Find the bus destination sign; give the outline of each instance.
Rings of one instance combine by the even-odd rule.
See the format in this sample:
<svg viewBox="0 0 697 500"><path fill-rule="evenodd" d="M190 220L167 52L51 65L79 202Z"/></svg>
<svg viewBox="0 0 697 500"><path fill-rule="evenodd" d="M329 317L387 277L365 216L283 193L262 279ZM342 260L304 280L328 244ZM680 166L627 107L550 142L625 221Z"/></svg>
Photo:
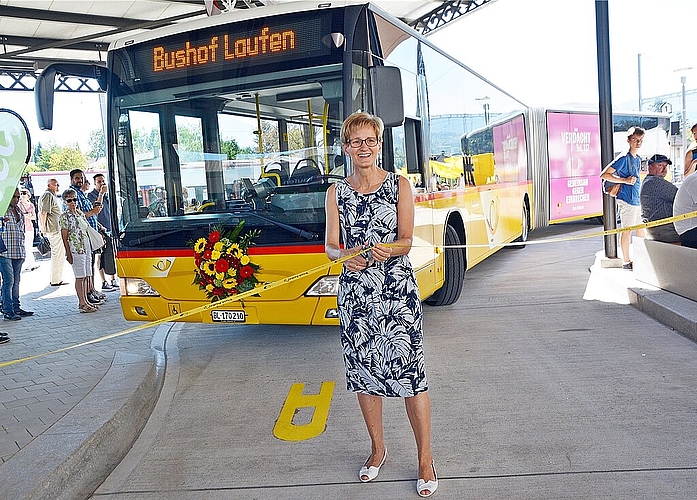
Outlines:
<svg viewBox="0 0 697 500"><path fill-rule="evenodd" d="M132 55L132 76L136 82L143 84L160 80L165 75L176 77L185 75L190 72L225 71L236 68L290 61L295 59L321 57L331 53L331 49L321 41L331 25L331 17L325 15L307 20L297 16L293 19L279 19L271 21L267 18L240 23L210 27L169 36L126 48Z"/></svg>
<svg viewBox="0 0 697 500"><path fill-rule="evenodd" d="M257 35L233 39L227 34L213 36L207 44L195 47L187 40L184 47L177 50L168 50L163 46L157 46L153 48L153 72L166 71L217 62L220 58L227 60L257 57L275 53L279 55L297 50L296 41L296 31L288 30L281 32L270 32L270 27L264 27Z"/></svg>

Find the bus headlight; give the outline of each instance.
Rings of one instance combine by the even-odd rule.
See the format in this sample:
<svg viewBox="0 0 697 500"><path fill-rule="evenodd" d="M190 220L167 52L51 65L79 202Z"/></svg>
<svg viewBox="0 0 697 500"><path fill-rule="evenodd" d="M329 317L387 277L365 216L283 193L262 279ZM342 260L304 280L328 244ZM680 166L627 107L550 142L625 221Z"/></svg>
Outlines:
<svg viewBox="0 0 697 500"><path fill-rule="evenodd" d="M336 296L338 291L338 276L324 276L317 280L313 285L309 287L305 295L308 296Z"/></svg>
<svg viewBox="0 0 697 500"><path fill-rule="evenodd" d="M124 283L125 293L128 296L159 296L159 293L150 286L145 280L136 278L122 278Z"/></svg>

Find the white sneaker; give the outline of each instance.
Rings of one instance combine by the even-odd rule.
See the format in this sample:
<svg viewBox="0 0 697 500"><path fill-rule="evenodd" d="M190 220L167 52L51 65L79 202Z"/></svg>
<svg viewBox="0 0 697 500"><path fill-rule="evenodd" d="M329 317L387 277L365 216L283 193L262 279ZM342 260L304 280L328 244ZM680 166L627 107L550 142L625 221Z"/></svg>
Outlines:
<svg viewBox="0 0 697 500"><path fill-rule="evenodd" d="M117 280L115 278L111 280L111 286L116 289L119 289L119 285Z"/></svg>
<svg viewBox="0 0 697 500"><path fill-rule="evenodd" d="M107 282L105 281L102 286L102 291L107 292L115 291L117 289L115 288Z"/></svg>

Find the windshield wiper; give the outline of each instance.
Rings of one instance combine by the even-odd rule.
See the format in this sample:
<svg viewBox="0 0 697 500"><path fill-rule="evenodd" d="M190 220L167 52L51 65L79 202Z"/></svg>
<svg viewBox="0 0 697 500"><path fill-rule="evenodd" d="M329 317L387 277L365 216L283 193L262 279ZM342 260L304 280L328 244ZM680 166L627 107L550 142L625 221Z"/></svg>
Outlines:
<svg viewBox="0 0 697 500"><path fill-rule="evenodd" d="M236 212L235 216L242 215L251 215L285 230L291 233L299 236L306 240L311 241L319 239L319 235L313 232L309 232L294 226L289 225L261 215L255 212L251 211L240 211Z"/></svg>
<svg viewBox="0 0 697 500"><path fill-rule="evenodd" d="M144 236L139 238L133 239L128 242L128 246L132 246L150 242L169 235L185 231L185 227L176 229L160 233Z"/></svg>

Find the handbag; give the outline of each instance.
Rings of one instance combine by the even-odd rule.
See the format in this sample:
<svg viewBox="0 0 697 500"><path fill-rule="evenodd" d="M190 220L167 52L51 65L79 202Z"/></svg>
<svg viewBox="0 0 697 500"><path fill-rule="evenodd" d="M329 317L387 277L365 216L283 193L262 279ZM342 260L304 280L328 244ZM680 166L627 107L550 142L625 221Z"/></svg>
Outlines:
<svg viewBox="0 0 697 500"><path fill-rule="evenodd" d="M38 244L36 246L37 249L42 256L46 256L50 253L51 249L50 241L47 236L43 235L42 235L39 240Z"/></svg>
<svg viewBox="0 0 697 500"><path fill-rule="evenodd" d="M93 252L102 249L106 244L106 243L101 233L88 224L87 228L87 232L92 250Z"/></svg>
<svg viewBox="0 0 697 500"><path fill-rule="evenodd" d="M604 193L612 197L616 197L621 189L621 184L617 183L613 183L603 179L603 193Z"/></svg>

